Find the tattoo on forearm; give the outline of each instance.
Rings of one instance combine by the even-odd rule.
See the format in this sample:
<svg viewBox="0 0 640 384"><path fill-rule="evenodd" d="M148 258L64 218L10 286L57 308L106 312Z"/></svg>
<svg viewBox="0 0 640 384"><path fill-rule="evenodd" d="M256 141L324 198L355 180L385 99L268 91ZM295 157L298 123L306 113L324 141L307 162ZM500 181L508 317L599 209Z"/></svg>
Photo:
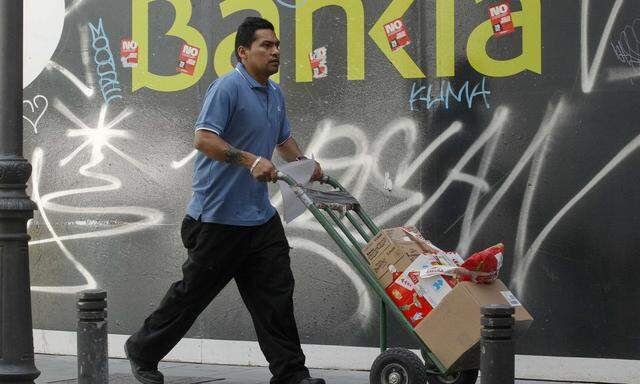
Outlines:
<svg viewBox="0 0 640 384"><path fill-rule="evenodd" d="M233 147L230 147L225 150L225 162L236 165L240 163L244 160L244 156L241 151Z"/></svg>

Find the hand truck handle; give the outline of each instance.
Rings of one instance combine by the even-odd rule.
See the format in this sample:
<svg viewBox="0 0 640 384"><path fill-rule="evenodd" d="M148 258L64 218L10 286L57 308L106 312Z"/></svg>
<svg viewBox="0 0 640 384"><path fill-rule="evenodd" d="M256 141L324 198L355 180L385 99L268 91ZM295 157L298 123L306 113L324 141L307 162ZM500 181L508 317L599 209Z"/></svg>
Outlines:
<svg viewBox="0 0 640 384"><path fill-rule="evenodd" d="M328 184L333 187L342 191L347 191L337 180L330 176L325 173L318 182ZM281 180L287 183L290 187L299 186L299 185L293 178L286 174L280 171L277 171L277 180Z"/></svg>

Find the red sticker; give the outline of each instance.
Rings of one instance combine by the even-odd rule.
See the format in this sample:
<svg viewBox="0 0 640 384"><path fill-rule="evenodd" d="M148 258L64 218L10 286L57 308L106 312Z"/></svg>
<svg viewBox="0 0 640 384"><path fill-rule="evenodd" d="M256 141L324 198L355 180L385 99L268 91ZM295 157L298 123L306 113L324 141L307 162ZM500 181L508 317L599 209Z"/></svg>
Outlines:
<svg viewBox="0 0 640 384"><path fill-rule="evenodd" d="M386 32L389 43L393 52L401 48L410 44L410 40L405 26L401 18L399 18L389 23L384 25L385 32Z"/></svg>
<svg viewBox="0 0 640 384"><path fill-rule="evenodd" d="M489 14L491 19L492 27L494 32L494 36L501 36L515 32L515 30L508 1L499 4L491 6L489 9Z"/></svg>
<svg viewBox="0 0 640 384"><path fill-rule="evenodd" d="M194 46L189 45L185 43L182 47L180 52L179 59L179 63L176 69L179 72L187 74L192 76L194 73L198 58L200 49Z"/></svg>
<svg viewBox="0 0 640 384"><path fill-rule="evenodd" d="M313 73L313 77L317 79L326 77L328 75L327 58L327 51L326 47L322 47L314 50L309 56L310 63Z"/></svg>
<svg viewBox="0 0 640 384"><path fill-rule="evenodd" d="M137 67L138 63L138 53L139 49L137 44L134 40L130 39L121 39L120 55L121 57L122 66L126 68L130 68Z"/></svg>

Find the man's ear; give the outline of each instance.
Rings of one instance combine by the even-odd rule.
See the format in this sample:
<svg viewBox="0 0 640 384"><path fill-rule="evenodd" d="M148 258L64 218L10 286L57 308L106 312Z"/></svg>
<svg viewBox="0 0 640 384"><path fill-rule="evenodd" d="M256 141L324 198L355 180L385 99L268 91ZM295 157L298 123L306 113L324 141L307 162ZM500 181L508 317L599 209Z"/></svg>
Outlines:
<svg viewBox="0 0 640 384"><path fill-rule="evenodd" d="M246 47L242 46L240 46L237 48L237 52L240 58L243 59L247 59L247 52Z"/></svg>

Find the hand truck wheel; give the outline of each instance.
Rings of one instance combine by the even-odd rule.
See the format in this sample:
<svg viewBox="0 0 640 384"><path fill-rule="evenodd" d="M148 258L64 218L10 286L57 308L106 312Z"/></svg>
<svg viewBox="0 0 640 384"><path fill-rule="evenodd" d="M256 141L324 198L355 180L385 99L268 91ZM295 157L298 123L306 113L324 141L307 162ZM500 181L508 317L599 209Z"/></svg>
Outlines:
<svg viewBox="0 0 640 384"><path fill-rule="evenodd" d="M474 384L477 382L478 372L477 368L476 369L468 370L457 372L452 373L448 375L438 375L427 372L428 380L428 384ZM426 365L427 371L432 370L437 370L434 364L433 365L428 356L423 349L421 353Z"/></svg>
<svg viewBox="0 0 640 384"><path fill-rule="evenodd" d="M448 375L440 375L428 374L428 384L476 384L478 375L478 370L474 369L473 370L469 370L454 372Z"/></svg>
<svg viewBox="0 0 640 384"><path fill-rule="evenodd" d="M427 384L427 375L426 368L419 357L409 350L404 348L390 348L378 356L372 365L370 373L370 384Z"/></svg>

